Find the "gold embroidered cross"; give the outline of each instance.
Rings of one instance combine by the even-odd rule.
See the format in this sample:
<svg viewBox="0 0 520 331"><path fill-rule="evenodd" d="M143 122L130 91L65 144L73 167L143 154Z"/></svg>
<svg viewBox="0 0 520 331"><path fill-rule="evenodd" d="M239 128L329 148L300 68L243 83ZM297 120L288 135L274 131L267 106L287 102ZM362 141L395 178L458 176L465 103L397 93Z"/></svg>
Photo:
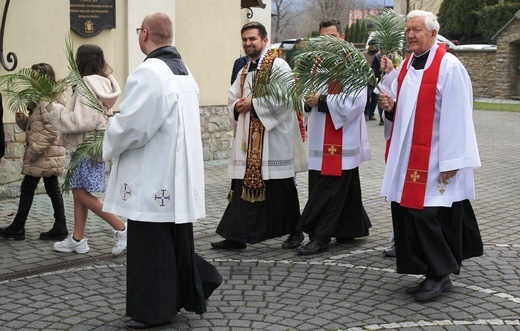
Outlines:
<svg viewBox="0 0 520 331"><path fill-rule="evenodd" d="M335 154L337 150L335 146L331 146L328 148L328 152L332 155L333 155Z"/></svg>
<svg viewBox="0 0 520 331"><path fill-rule="evenodd" d="M413 182L416 182L420 177L420 176L417 171L415 171L411 174L411 178Z"/></svg>

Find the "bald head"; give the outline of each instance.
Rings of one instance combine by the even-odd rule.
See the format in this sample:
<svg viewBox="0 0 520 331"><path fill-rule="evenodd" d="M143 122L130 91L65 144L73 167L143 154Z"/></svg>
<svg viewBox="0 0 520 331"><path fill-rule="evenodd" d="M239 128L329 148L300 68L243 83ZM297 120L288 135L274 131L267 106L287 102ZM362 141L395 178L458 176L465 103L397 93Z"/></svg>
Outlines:
<svg viewBox="0 0 520 331"><path fill-rule="evenodd" d="M142 23L142 28L146 29L148 33L151 42L158 46L168 46L172 45L173 39L173 24L169 16L160 12L156 12L158 13L151 14L145 17Z"/></svg>

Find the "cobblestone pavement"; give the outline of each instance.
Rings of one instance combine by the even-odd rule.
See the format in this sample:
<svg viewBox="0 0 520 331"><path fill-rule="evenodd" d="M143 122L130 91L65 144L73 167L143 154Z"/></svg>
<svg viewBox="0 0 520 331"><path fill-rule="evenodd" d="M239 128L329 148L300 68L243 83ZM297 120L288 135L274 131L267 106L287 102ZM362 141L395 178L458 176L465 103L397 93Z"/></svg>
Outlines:
<svg viewBox="0 0 520 331"><path fill-rule="evenodd" d="M520 113L475 111L475 119L483 167L476 171L477 198L474 205L485 244L485 256L465 261L461 274L452 278L455 286L453 292L434 301L420 304L404 292L404 287L419 281L416 276L395 274L395 259L384 257L382 251L387 246L391 229L389 206L379 195L383 166L383 144L382 129L375 120L368 123L373 159L360 167L365 205L373 224L370 236L347 244L332 243L329 251L313 257L302 257L281 248L284 237L249 246L244 251L219 251L210 249L210 242L221 239L214 232L225 207L229 181L226 177L226 161L206 162L206 181L207 217L195 225L196 250L218 268L225 281L208 301L208 311L202 316L181 310L171 326L159 330L402 330L411 331L520 330L520 235L518 198L520 194ZM27 225L27 239L23 241L0 240L0 330L122 330L125 322L125 255L114 257L110 255L112 240L110 227L95 216L90 216L87 228L91 250L88 254L71 254L54 252L51 243L38 240L39 232L48 230L52 224L52 208L47 195L37 195ZM0 205L0 226L11 223L17 208L18 199L3 199ZM302 208L307 199L307 182L305 174L298 174L297 179ZM72 198L66 197L68 225L72 230Z"/></svg>

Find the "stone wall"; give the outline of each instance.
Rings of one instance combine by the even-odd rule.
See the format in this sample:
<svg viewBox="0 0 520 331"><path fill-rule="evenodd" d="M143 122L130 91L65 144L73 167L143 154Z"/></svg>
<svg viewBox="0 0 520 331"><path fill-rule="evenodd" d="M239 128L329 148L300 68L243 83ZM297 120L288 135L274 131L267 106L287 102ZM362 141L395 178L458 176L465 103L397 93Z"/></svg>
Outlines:
<svg viewBox="0 0 520 331"><path fill-rule="evenodd" d="M201 107L201 127L203 147L204 161L213 160L225 159L229 157L233 139L233 135L228 113L227 106L207 106L205 107Z"/></svg>
<svg viewBox="0 0 520 331"><path fill-rule="evenodd" d="M21 172L22 162L25 146L25 132L19 129L19 127L14 123L5 123L4 127L6 143L6 147L4 159L0 165L0 197L18 197L20 193L20 184L23 177L20 173ZM40 185L38 190L44 192L43 185Z"/></svg>
<svg viewBox="0 0 520 331"><path fill-rule="evenodd" d="M459 50L455 54L464 65L472 81L474 97L487 98L491 98L495 97L496 69L496 50Z"/></svg>
<svg viewBox="0 0 520 331"><path fill-rule="evenodd" d="M495 96L503 98L520 97L520 86L519 82L520 78L520 23L519 10L516 15L516 19L512 20L500 33L497 37L496 75L497 75Z"/></svg>

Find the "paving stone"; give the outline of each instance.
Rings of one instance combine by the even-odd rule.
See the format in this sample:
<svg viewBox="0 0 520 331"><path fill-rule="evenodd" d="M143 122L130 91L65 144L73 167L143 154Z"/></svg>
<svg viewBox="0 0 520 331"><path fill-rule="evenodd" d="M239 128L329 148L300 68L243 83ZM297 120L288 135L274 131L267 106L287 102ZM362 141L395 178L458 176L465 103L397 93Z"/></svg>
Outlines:
<svg viewBox="0 0 520 331"><path fill-rule="evenodd" d="M476 170L477 199L473 204L485 244L484 256L464 261L460 276L453 276L454 291L431 302L417 303L404 291L404 287L420 282L423 278L395 273L395 259L383 257L382 251L387 246L391 229L390 206L379 197L383 161L384 145L381 127L368 122L373 159L359 167L365 206L373 224L368 237L341 246L332 241L328 252L309 257L297 256L294 251L280 249L284 238L277 238L253 245L242 251L229 252L210 249L210 242L221 239L214 233L224 209L229 181L226 177L226 160L205 163L207 216L194 226L196 251L214 264L223 276L223 284L208 301L208 311L202 316L182 310L170 326L158 330L194 330L207 331L230 330L331 330L365 331L368 325L378 330L421 331L507 331L520 329L520 227L516 226L520 209L516 199L520 194L520 169L516 155L520 155L520 113L508 113L477 111L474 115L483 167ZM38 240L39 233L52 227L52 209L46 195L36 195L26 229L28 238L23 242L0 239L0 330L121 330L125 319L126 256L111 257L112 231L108 225L95 216L89 215L87 230L91 251L87 254L70 254L54 252L51 243ZM3 199L0 204L0 227L12 221L13 216L5 216L17 208L18 199ZM302 209L307 198L307 175L297 174L298 190ZM70 196L65 198L68 226L72 228L72 200ZM38 271L28 277L2 279L1 276L30 271ZM53 270L61 263L71 263L67 268Z"/></svg>

